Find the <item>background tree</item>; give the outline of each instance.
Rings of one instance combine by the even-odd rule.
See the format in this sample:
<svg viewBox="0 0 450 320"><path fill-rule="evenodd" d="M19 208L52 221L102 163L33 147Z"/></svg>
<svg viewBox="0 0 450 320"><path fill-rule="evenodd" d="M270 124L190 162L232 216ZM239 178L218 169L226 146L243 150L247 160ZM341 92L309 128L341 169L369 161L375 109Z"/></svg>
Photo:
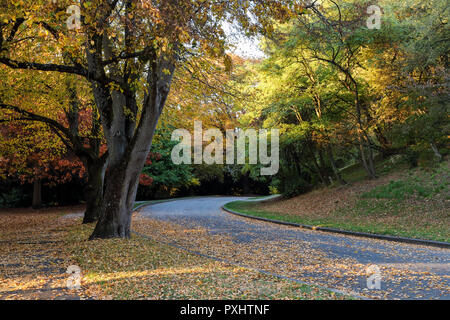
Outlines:
<svg viewBox="0 0 450 320"><path fill-rule="evenodd" d="M267 58L248 67L249 72L246 88L252 98L240 108L246 110L244 123L248 126L282 129L281 144L282 163L280 173L272 182L282 192L293 195L303 192L318 183L326 184L335 180L345 183L340 174L338 162L353 160L355 152L370 178L376 177L374 156L387 157L396 154L405 154L415 166L421 153L432 151L437 159L444 158L440 150L448 148L448 102L447 78L443 75L448 67L448 48L439 44L445 40L447 21L444 17L447 9L440 0L433 4L413 0L406 3L382 0L379 4L383 9L381 29L369 30L366 26L368 1L324 1L309 9L310 14L293 17L288 23L274 25L272 34L265 37L263 43ZM433 141L440 141L433 146Z"/></svg>
<svg viewBox="0 0 450 320"><path fill-rule="evenodd" d="M33 187L32 207L38 209L42 207L42 184L49 186L53 186L65 184L75 179L81 180L85 178L85 169L83 165L74 155L69 153L62 143L54 143L58 138L41 123L7 123L9 124L0 126L1 139L0 140L0 179L7 180L9 179L22 184L31 183Z"/></svg>
<svg viewBox="0 0 450 320"><path fill-rule="evenodd" d="M137 195L144 199L155 198L162 198L175 197L181 190L185 190L195 185L198 185L198 180L192 175L192 166L186 164L176 165L172 162L171 157L172 149L179 142L171 140L171 132L177 128L167 126L162 121L155 133L155 137L152 146L152 150L149 154L140 178L140 188Z"/></svg>
<svg viewBox="0 0 450 320"><path fill-rule="evenodd" d="M47 139L48 149L52 144L60 148L61 143L69 151L83 162L87 172L87 180L84 192L86 203L86 209L83 222L88 223L96 221L100 213L100 207L103 191L103 179L106 159L106 155L101 128L98 118L98 113L92 101L91 93L85 82L75 83L76 79L66 75L55 76L45 72L31 74L20 70L12 70L2 66L0 72L3 80L0 86L0 108L3 112L0 119L3 124L9 123L14 124L28 122L36 122L44 125L34 127L41 129L33 134L38 135L40 130ZM45 130L53 131L53 135L45 134ZM9 135L4 135L1 139L12 139ZM17 145L21 141L14 140L10 142ZM35 151L32 147L30 152Z"/></svg>

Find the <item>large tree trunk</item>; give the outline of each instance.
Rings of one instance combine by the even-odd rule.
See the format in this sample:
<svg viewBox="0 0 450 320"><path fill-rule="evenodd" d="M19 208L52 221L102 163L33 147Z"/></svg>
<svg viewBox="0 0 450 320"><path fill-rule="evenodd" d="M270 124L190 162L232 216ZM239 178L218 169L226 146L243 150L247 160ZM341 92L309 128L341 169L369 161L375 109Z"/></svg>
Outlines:
<svg viewBox="0 0 450 320"><path fill-rule="evenodd" d="M151 147L151 143L159 116L158 114L145 130L145 138L135 144L135 148L129 152L125 153L123 159L117 164L109 164L105 176L104 182L105 186L101 209L101 214L90 240L98 238L104 239L109 238L130 238L131 234L131 216L134 203L139 182L139 177L143 168L146 159Z"/></svg>
<svg viewBox="0 0 450 320"><path fill-rule="evenodd" d="M84 190L86 205L86 207L83 220L83 224L96 222L99 218L101 213L101 207L103 195L104 183L105 164L103 160L99 159L94 160L86 160L85 164L87 169L88 175L88 180L86 186Z"/></svg>
<svg viewBox="0 0 450 320"><path fill-rule="evenodd" d="M112 75L123 80L121 89L111 88L109 84L93 81L92 84L95 101L101 116L102 125L108 148L108 162L104 181L105 187L102 201L100 217L90 239L103 238L130 238L132 208L134 203L141 172L151 147L155 129L169 93L176 62L176 49L172 52L158 55L157 50L151 50L146 58L149 63L146 81L148 85L144 93L140 118L136 90L128 85L138 79L138 75L133 71L131 66L124 68L118 64L109 66ZM106 35L95 39L92 53L88 50L88 61L89 69L94 73L105 75L104 67L100 62L102 58L102 47L106 58L111 60L114 56L110 40Z"/></svg>
<svg viewBox="0 0 450 320"><path fill-rule="evenodd" d="M110 168L107 173L105 181L106 185L105 193L103 198L102 207L102 214L90 239L101 238L130 238L131 218L131 213L135 195L132 189L136 189L138 180L133 178L130 173L126 168Z"/></svg>
<svg viewBox="0 0 450 320"><path fill-rule="evenodd" d="M42 188L42 184L40 179L36 179L33 183L33 191L32 208L35 209L40 209L42 206L42 191L41 193Z"/></svg>
<svg viewBox="0 0 450 320"><path fill-rule="evenodd" d="M152 90L144 99L144 106L140 123L136 130L128 128L127 120L118 115L114 118L111 126L104 125L104 130L108 143L108 164L104 181L105 186L101 209L101 214L93 233L89 239L106 238L130 238L132 208L134 204L140 176L148 154L151 148L153 136L160 116L169 92L175 66L170 64L162 67L160 71L155 70L157 66L153 66L155 72L148 75ZM136 104L135 98L115 93L113 97L113 108L119 109L123 102L127 104ZM165 69L171 70L169 74L161 71Z"/></svg>

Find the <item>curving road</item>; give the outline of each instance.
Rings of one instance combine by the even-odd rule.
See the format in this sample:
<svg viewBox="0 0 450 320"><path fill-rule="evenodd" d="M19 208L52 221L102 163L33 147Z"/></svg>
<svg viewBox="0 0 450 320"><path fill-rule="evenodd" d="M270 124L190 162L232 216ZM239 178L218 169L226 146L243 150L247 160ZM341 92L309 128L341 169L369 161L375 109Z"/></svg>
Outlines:
<svg viewBox="0 0 450 320"><path fill-rule="evenodd" d="M221 206L230 201L248 199L235 197L200 197L180 200L158 204L142 208L139 212L146 218L151 219L160 225L164 224L164 228L157 228L148 236L240 265L270 272L308 283L314 284L365 297L387 299L450 299L450 250L339 235L318 232L267 223L234 216L221 210ZM377 276L373 274L378 267L380 271L380 289L377 289ZM368 280L372 287L368 289ZM371 265L376 266L368 270Z"/></svg>

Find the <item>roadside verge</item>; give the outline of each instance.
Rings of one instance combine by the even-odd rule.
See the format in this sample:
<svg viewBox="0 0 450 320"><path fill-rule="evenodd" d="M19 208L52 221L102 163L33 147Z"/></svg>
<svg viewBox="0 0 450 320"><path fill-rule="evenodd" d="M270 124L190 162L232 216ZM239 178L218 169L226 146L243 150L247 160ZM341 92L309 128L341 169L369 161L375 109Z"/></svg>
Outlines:
<svg viewBox="0 0 450 320"><path fill-rule="evenodd" d="M263 221L281 225L283 225L316 231L346 235L358 237L375 239L395 242L428 246L450 249L450 243L438 241L401 237L368 233L344 230L340 229L325 227L315 226L303 224L272 219L250 215L228 208L227 205L233 202L223 205L221 209L231 214L251 219ZM266 198L260 200L256 199L250 200L253 202L258 202L275 201L282 198L281 196L276 196L278 197Z"/></svg>

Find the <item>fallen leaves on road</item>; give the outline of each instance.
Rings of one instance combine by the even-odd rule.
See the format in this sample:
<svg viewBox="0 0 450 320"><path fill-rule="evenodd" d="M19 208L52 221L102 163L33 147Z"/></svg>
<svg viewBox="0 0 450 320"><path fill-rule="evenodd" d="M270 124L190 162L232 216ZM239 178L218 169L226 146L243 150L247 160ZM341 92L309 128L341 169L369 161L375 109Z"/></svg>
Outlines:
<svg viewBox="0 0 450 320"><path fill-rule="evenodd" d="M147 218L138 213L134 219L134 230L147 235L156 240L177 245L196 252L247 267L262 270L314 284L337 289L351 294L354 287L366 288L366 280L368 276L366 270L369 264L362 264L351 258L339 258L317 248L317 246L312 246L310 242L297 239L290 241L280 236L280 240L266 239L262 236L257 239L245 241L237 241L225 232L216 233L196 225L191 220L178 217L176 222ZM417 287L417 294L412 296L405 293L404 298L420 298L421 290L436 290L445 295L450 294L448 283L449 277L437 276L428 272L413 271L408 269L381 266L383 281L392 285ZM393 290L385 288L381 291L373 291L363 290L357 294L373 298L388 298ZM267 227L267 223L251 221L252 223L259 224L262 230ZM228 219L242 219L229 216ZM344 244L337 243L336 242L336 247ZM391 255L396 255L394 250Z"/></svg>
<svg viewBox="0 0 450 320"><path fill-rule="evenodd" d="M1 243L0 280L0 299L129 299L343 299L343 296L312 286L308 286L197 256L193 254L137 236L130 240L86 240L93 229L93 225L81 225L79 214L62 217L64 213L74 213L72 208L56 208L36 212L26 209L0 212L0 239ZM81 288L77 290L68 290L67 285L68 275L66 271L69 265L78 265L81 269Z"/></svg>
<svg viewBox="0 0 450 320"><path fill-rule="evenodd" d="M205 258L135 235L131 240L104 240L84 241L92 231L92 226L76 226L69 234L69 249L73 262L81 267L84 276L82 283L85 291L90 292L92 285L95 289L99 285L107 298L122 299L343 299L344 296L313 286L309 286L275 277L269 275ZM195 229L182 231L186 234L196 233L202 231Z"/></svg>

